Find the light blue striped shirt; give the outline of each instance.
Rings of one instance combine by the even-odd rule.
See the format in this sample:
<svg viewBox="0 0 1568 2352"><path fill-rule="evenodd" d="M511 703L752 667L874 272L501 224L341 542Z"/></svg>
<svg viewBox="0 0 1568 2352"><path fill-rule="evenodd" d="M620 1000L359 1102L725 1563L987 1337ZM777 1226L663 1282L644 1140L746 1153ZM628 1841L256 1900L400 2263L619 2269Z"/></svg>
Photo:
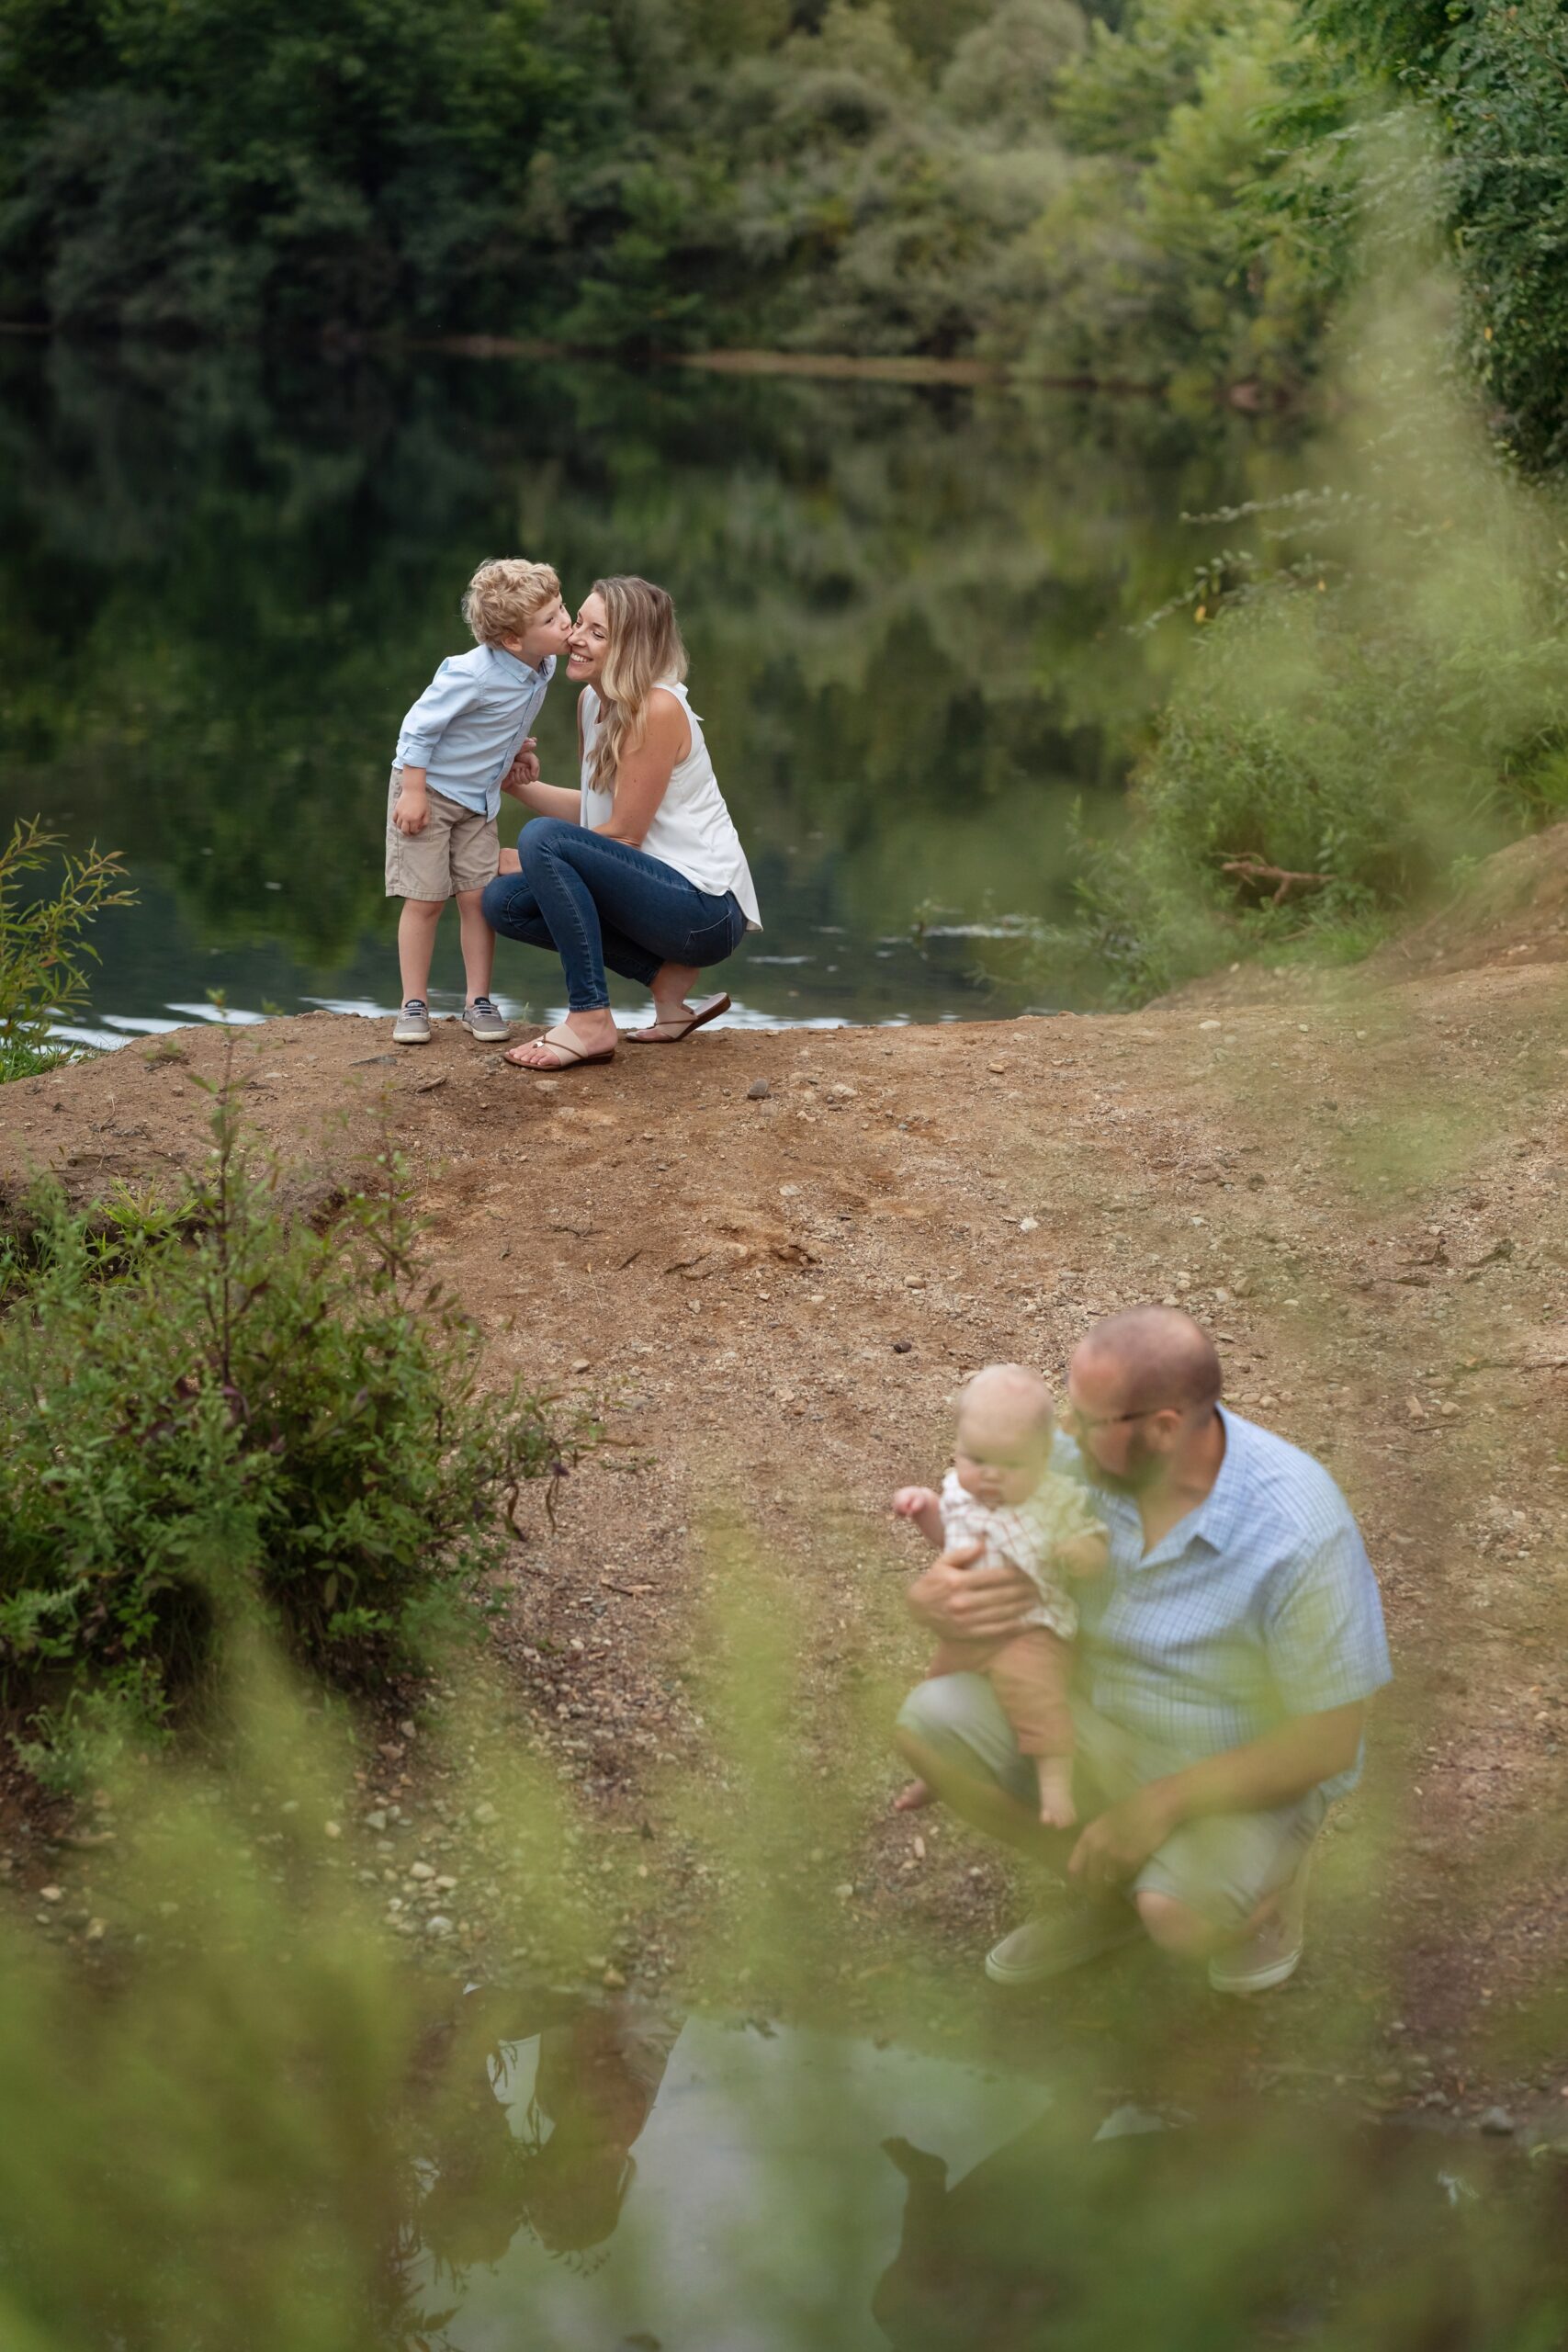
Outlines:
<svg viewBox="0 0 1568 2352"><path fill-rule="evenodd" d="M497 645L479 644L468 652L443 661L433 681L404 717L398 741L394 765L423 767L428 787L491 819L499 812L500 785L537 716L556 665L549 655L535 669Z"/></svg>
<svg viewBox="0 0 1568 2352"><path fill-rule="evenodd" d="M1110 1535L1111 1561L1104 1574L1074 1586L1081 1611L1078 1688L1097 1711L1127 1731L1171 1752L1174 1766L1249 1743L1288 1719L1362 1702L1393 1677L1379 1593L1371 1565L1349 1507L1327 1471L1289 1442L1221 1408L1227 1449L1211 1494L1146 1554L1136 1499L1087 1484ZM1342 1795L1359 1777L1357 1766L1324 1786L1327 1797ZM1079 1450L1062 1440L1059 1466L1084 1474Z"/></svg>

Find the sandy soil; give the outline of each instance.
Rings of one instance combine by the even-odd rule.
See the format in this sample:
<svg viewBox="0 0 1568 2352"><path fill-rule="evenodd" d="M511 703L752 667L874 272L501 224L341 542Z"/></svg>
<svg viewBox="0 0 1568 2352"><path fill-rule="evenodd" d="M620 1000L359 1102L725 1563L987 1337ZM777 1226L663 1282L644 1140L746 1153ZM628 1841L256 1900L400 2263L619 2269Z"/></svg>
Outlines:
<svg viewBox="0 0 1568 2352"><path fill-rule="evenodd" d="M957 1379L986 1361L1021 1357L1055 1375L1077 1334L1101 1311L1147 1297L1180 1299L1219 1334L1232 1402L1325 1460L1359 1512L1382 1583L1399 1678L1376 1712L1368 1779L1324 1843L1308 1963L1285 1995L1247 2007L1241 2053L1262 2074L1312 2075L1329 2005L1351 1995L1372 2006L1386 2061L1366 2095L1464 2115L1495 2099L1563 2126L1568 2067L1513 2031L1564 1978L1568 1578L1568 1217L1564 1189L1568 829L1495 862L1473 910L1337 978L1241 971L1143 1013L885 1031L705 1033L681 1049L626 1049L614 1066L547 1080L516 1073L446 1023L423 1051L392 1050L383 1026L324 1013L269 1022L239 1043L250 1115L288 1160L299 1204L322 1198L388 1125L411 1161L434 1261L476 1314L496 1363L598 1403L614 1440L569 1483L556 1531L531 1546L496 1637L544 1738L608 1820L630 1820L660 1758L702 1756L705 1735L692 1688L712 1585L741 1538L787 1573L810 1617L810 1677L847 1700L864 1678L913 1676L924 1647L897 1602L911 1552L885 1509L892 1486L941 1470ZM207 1138L194 1076L217 1074L222 1040L197 1030L0 1092L0 1173L14 1201L30 1169L56 1169L77 1197L192 1163ZM893 1764L868 1744L840 1753L830 1707L802 1735L864 1798L865 1838L844 1896L863 1920L866 1978L896 1930L976 1960L1010 1911L999 1865L945 1824L890 1817ZM678 1972L680 1955L653 1943L646 1967ZM1091 1986L1070 2015L1095 2023Z"/></svg>

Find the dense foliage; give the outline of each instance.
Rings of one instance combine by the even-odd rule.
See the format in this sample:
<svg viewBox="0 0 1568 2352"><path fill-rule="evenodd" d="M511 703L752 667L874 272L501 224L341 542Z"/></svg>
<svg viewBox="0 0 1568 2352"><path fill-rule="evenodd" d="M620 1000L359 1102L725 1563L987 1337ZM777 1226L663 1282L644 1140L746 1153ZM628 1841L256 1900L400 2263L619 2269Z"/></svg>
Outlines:
<svg viewBox="0 0 1568 2352"><path fill-rule="evenodd" d="M1436 196L1470 286L1472 354L1532 462L1562 455L1568 304L1568 28L1553 0L612 0L570 11L526 0L362 0L308 20L292 1L0 0L0 315L185 334L512 332L613 348L761 342L865 353L993 354L1043 371L1269 403L1295 397L1314 372L1324 323L1350 268L1366 172L1358 133L1394 95L1416 100L1437 126L1445 159Z"/></svg>
<svg viewBox="0 0 1568 2352"><path fill-rule="evenodd" d="M64 1758L83 1747L83 1729L153 1725L239 1630L261 1619L305 1662L336 1677L362 1678L410 1658L442 1613L505 1549L521 1486L558 1468L560 1442L532 1396L482 1391L470 1324L419 1272L406 1199L394 1164L316 1227L280 1214L267 1167L252 1164L238 1121L239 1081L215 1090L209 1173L181 1197L164 1202L122 1194L89 1216L74 1216L47 1189L35 1202L30 1247L8 1252L9 1294L0 1326L0 1402L8 1438L0 1467L0 1663L11 1700L30 1698Z"/></svg>
<svg viewBox="0 0 1568 2352"><path fill-rule="evenodd" d="M1461 336L1468 358L1497 404L1498 420L1528 463L1556 467L1568 460L1568 15L1556 0L1303 0L1303 16L1325 35L1330 57L1344 61L1334 98L1325 81L1317 104L1320 134L1338 136L1354 121L1365 85L1418 99L1438 137L1442 163L1435 183L1436 209L1451 242L1467 299Z"/></svg>
<svg viewBox="0 0 1568 2352"><path fill-rule="evenodd" d="M1348 269L1363 168L1354 131L1390 86L1421 101L1438 126L1447 159L1439 198L1472 289L1474 356L1532 459L1560 455L1568 311L1568 29L1552 0L1149 0L1086 9L1076 0L623 0L570 12L533 0L364 0L307 25L288 0L197 0L174 13L148 0L0 0L0 309L59 322L204 333L509 330L607 346L760 341L870 352L992 352L1050 372L1228 393L1249 406L1295 394L1314 370L1324 319Z"/></svg>
<svg viewBox="0 0 1568 2352"><path fill-rule="evenodd" d="M1477 859L1530 826L1568 814L1568 620L1558 502L1498 468L1477 418L1443 386L1438 356L1450 328L1444 306L1385 288L1359 322L1356 358L1345 372L1350 422L1324 453L1333 486L1280 499L1266 515L1271 560L1224 554L1195 577L1190 602L1200 639L1134 777L1130 824L1120 839L1088 844L1077 933L1045 934L1045 960L1086 953L1130 1000L1149 996L1238 954L1359 954L1392 921L1467 877Z"/></svg>
<svg viewBox="0 0 1568 2352"><path fill-rule="evenodd" d="M1065 372L1287 387L1309 368L1314 298L1273 259L1269 217L1236 206L1247 186L1273 168L1256 110L1273 95L1292 21L1288 0L1159 0L1088 12L1074 0L833 0L824 8L630 0L570 12L532 0L363 0L307 26L288 0L198 0L175 13L150 0L0 0L0 309L56 322L221 334L281 329L548 332L581 345L769 341L872 352L992 350Z"/></svg>

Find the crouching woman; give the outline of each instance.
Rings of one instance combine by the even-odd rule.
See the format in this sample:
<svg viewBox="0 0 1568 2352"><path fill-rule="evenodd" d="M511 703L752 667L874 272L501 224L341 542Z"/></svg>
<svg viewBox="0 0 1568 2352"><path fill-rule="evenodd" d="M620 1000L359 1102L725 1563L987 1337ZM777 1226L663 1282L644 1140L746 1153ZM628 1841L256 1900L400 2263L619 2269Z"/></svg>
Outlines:
<svg viewBox="0 0 1568 2352"><path fill-rule="evenodd" d="M538 1072L612 1060L620 1036L609 1006L606 969L646 985L653 997L656 1018L649 1027L626 1033L634 1043L677 1044L730 1005L725 994L694 1005L686 1001L702 970L730 956L746 932L761 928L748 865L683 684L688 662L668 593L638 577L600 579L581 607L571 639L568 674L582 685L578 710L581 790L570 791L541 782L531 748L519 757L506 788L536 814L482 897L483 914L497 934L556 952L564 969L569 1012L559 1026L508 1053L509 1063Z"/></svg>

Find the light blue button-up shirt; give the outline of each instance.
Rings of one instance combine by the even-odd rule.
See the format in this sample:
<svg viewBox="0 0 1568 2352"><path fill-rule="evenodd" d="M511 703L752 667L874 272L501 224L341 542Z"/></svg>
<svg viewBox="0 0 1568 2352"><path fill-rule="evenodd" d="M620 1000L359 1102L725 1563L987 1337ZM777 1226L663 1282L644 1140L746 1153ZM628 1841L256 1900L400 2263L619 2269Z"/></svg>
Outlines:
<svg viewBox="0 0 1568 2352"><path fill-rule="evenodd" d="M1393 1678L1375 1574L1349 1507L1326 1469L1282 1438L1221 1408L1227 1446L1215 1484L1204 1500L1146 1554L1136 1499L1089 1486L1109 1533L1111 1558L1103 1575L1074 1585L1081 1611L1077 1688L1108 1721L1169 1751L1175 1766L1244 1745L1292 1718L1362 1702ZM1327 1797L1342 1795L1359 1778L1359 1758L1353 1769L1324 1785ZM1061 1467L1084 1472L1077 1450L1063 1439L1055 1458Z"/></svg>
<svg viewBox="0 0 1568 2352"><path fill-rule="evenodd" d="M532 728L555 670L554 656L532 668L499 646L479 644L469 652L444 660L431 684L406 714L398 739L395 765L423 767L430 788L491 819L498 814L501 783Z"/></svg>

